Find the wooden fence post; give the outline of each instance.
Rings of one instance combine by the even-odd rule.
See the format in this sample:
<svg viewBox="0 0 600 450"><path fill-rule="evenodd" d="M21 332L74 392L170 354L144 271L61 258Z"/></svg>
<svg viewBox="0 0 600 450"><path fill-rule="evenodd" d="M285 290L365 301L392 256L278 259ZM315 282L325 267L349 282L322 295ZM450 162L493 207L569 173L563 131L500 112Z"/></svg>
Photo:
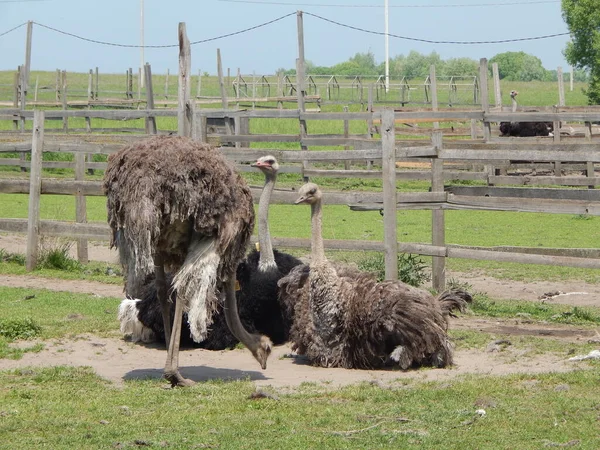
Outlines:
<svg viewBox="0 0 600 450"><path fill-rule="evenodd" d="M486 58L480 58L480 86L481 106L484 114L483 127L483 137L485 142L489 142L491 138L491 126L490 122L486 120L485 116L489 113L489 102L488 79L488 62ZM493 164L483 165L488 175L488 186L490 177L495 175L495 169Z"/></svg>
<svg viewBox="0 0 600 450"><path fill-rule="evenodd" d="M95 67L95 80L94 99L97 100L98 100L99 96L99 68L97 67Z"/></svg>
<svg viewBox="0 0 600 450"><path fill-rule="evenodd" d="M432 244L436 246L445 246L445 211L442 209L432 210ZM432 284L434 289L441 293L445 288L445 257L435 256L432 259ZM432 192L444 192L443 160L438 158L432 158ZM442 147L442 131L434 131L431 136L432 144L438 154Z"/></svg>
<svg viewBox="0 0 600 450"><path fill-rule="evenodd" d="M299 55L296 61L297 73L296 85L299 116L300 138L302 150L308 150L308 147L303 142L307 135L307 127L306 120L302 116L305 112L305 61L304 40L303 17L302 11L297 11L298 55ZM303 160L303 170L309 169L309 164L307 160ZM306 182L310 179L303 174L304 181Z"/></svg>
<svg viewBox="0 0 600 450"><path fill-rule="evenodd" d="M223 72L221 54L219 47L217 50L217 64L218 78L221 97L221 102L223 110L228 110L228 100L224 77ZM229 116L225 115L224 120L224 124L225 130L227 135L233 135L235 131L235 123L233 129L232 129L230 120Z"/></svg>
<svg viewBox="0 0 600 450"><path fill-rule="evenodd" d="M19 103L19 94L20 72L20 66L18 66L17 70L14 75L13 98L13 107L17 110ZM13 121L13 130L16 131L19 129L19 119L15 118Z"/></svg>
<svg viewBox="0 0 600 450"><path fill-rule="evenodd" d="M430 81L431 97L431 101L432 111L437 112L438 110L437 82L436 72L435 65L430 65ZM433 128L439 128L439 121L433 121Z"/></svg>
<svg viewBox="0 0 600 450"><path fill-rule="evenodd" d="M78 189L75 197L76 205L76 223L87 223L87 219L86 196ZM78 151L75 155L75 180L80 181L84 181L85 177L85 154ZM88 243L87 239L81 238L77 240L77 253L79 262L86 264L89 262L88 251Z"/></svg>
<svg viewBox="0 0 600 450"><path fill-rule="evenodd" d="M344 137L347 139L349 136L349 121L346 117L343 124L344 130ZM344 166L345 170L349 170L351 167L351 160L345 160L344 162ZM348 106L344 106L343 109L344 113L348 113L349 109L348 110ZM345 150L349 150L350 146L345 144L344 149Z"/></svg>
<svg viewBox="0 0 600 450"><path fill-rule="evenodd" d="M393 110L386 108L381 113L382 162L384 229L385 263L385 278L391 280L397 280L398 272L397 214L396 170L395 131L395 115Z"/></svg>
<svg viewBox="0 0 600 450"><path fill-rule="evenodd" d="M154 110L154 100L151 67L149 63L145 63L144 70L146 93L146 106L147 110ZM156 118L148 116L145 121L145 132L148 134L157 134Z"/></svg>
<svg viewBox="0 0 600 450"><path fill-rule="evenodd" d="M34 114L32 144L30 174L28 216L26 262L26 270L31 271L35 269L37 262L39 250L38 246L39 240L40 207L41 185L42 160L44 131L44 119L45 115L43 110L34 110Z"/></svg>
<svg viewBox="0 0 600 450"><path fill-rule="evenodd" d="M67 93L67 73L65 69L61 73L61 91L62 109L66 112L68 108ZM63 118L63 132L68 133L68 117L65 115Z"/></svg>
<svg viewBox="0 0 600 450"><path fill-rule="evenodd" d="M190 108L191 86L191 55L190 42L186 33L186 26L184 22L180 22L178 27L179 57L179 73L178 96L178 134L181 136L191 136L191 113Z"/></svg>
<svg viewBox="0 0 600 450"><path fill-rule="evenodd" d="M494 89L495 106L500 109L502 106L502 102L500 84L499 74L498 63L493 63L492 66Z"/></svg>

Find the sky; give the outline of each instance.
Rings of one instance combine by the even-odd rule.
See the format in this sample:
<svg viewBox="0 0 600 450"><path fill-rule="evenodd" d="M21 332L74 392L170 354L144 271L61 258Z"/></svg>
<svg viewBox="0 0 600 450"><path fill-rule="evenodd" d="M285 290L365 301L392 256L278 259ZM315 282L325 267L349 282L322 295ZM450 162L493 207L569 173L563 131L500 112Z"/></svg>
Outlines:
<svg viewBox="0 0 600 450"><path fill-rule="evenodd" d="M26 27L22 26L11 32L5 32L28 21L33 21L31 70L62 70L82 72L98 67L101 73L121 73L131 67L137 70L141 61L141 50L111 44L139 46L141 41L141 5L144 5L144 42L146 46L173 45L167 48L144 48L144 61L151 64L153 73L178 72L177 30L179 22L185 22L190 42L216 39L192 45L192 72L217 73L216 52L220 49L224 68L235 74L238 68L245 74L273 74L280 68L294 68L298 52L296 10L304 11L305 58L316 65L329 66L345 61L359 52L373 52L378 63L385 59L385 0L101 0L0 0L0 70L13 70L25 60ZM560 1L506 0L389 0L389 34L432 41L490 41L528 38L569 32L561 16ZM435 50L444 59L457 57L488 58L505 51L523 51L539 57L546 69L569 68L562 53L568 39L567 35L552 38L495 44L457 44L429 43L389 37L389 57L415 50L426 55ZM64 32L101 43L90 42L54 30ZM227 37L219 37L248 29L254 29ZM354 27L373 32L368 33L348 27Z"/></svg>

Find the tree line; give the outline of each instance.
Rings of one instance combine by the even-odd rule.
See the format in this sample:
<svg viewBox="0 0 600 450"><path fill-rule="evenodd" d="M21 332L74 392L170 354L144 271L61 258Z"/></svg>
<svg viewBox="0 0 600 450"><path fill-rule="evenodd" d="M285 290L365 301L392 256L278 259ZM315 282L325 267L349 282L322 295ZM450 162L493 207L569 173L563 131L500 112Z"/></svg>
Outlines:
<svg viewBox="0 0 600 450"><path fill-rule="evenodd" d="M437 77L462 77L479 76L479 61L466 57L442 59L438 53L434 51L427 55L412 50L408 55L401 54L391 58L389 63L390 77L397 79L422 79L428 76L431 65L435 65ZM521 51L499 53L490 59L490 74L493 62L498 64L500 78L509 81L557 81L557 69L550 70L544 68L540 59L533 55ZM365 77L377 77L385 74L385 63L376 61L373 53L369 51L365 53L357 53L346 61L330 66L318 66L306 60L306 74L311 75L332 75L350 77L360 76ZM574 81L588 81L588 72L583 69L577 69L574 74ZM279 69L286 74L295 74L295 69ZM565 73L566 80L571 75Z"/></svg>

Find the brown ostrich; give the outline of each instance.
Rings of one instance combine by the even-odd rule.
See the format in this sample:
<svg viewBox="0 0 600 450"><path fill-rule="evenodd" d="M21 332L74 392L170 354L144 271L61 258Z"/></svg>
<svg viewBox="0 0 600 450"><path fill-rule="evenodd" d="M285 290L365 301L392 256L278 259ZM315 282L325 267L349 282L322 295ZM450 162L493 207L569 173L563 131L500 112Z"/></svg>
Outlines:
<svg viewBox="0 0 600 450"><path fill-rule="evenodd" d="M184 386L194 384L179 373L178 358L183 311L187 311L191 334L196 342L201 342L205 337L223 292L225 297L224 309L227 323L232 332L250 351L264 370L273 345L268 337L249 333L240 322L235 295L235 274L238 263L244 256L254 225L254 211L251 193L245 182L233 169L224 157L212 146L177 136L160 136L131 144L110 157L103 184L107 199L108 221L113 233L111 245L118 248L126 279L125 286L126 294L132 297L141 297L146 277L154 271L156 288L161 307L168 351L164 375L173 385ZM170 318L169 294L165 277L165 269L173 274L173 287L178 291L173 322Z"/></svg>
<svg viewBox="0 0 600 450"><path fill-rule="evenodd" d="M354 269L333 266L325 257L321 230L322 212L322 194L318 186L312 183L308 183L301 187L296 204L302 203L311 204L312 235L310 264L296 267L285 277L280 280L280 299L293 319L290 335L294 350L303 355L314 365L325 367L338 367L364 369L374 369L389 366L406 369L423 365L443 367L452 363L453 348L447 333L448 317L454 308L462 310L471 299L470 295L463 291L448 291L435 298L428 292L398 281L387 281L379 282L370 274Z"/></svg>

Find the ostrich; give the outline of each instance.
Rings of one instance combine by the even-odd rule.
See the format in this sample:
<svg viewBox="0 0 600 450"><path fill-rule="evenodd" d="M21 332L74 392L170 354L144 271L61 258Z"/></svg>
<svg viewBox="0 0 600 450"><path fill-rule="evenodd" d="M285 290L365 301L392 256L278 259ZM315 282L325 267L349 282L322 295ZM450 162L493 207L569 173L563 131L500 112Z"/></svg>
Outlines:
<svg viewBox="0 0 600 450"><path fill-rule="evenodd" d="M525 137L540 136L549 136L553 129L553 124L544 122L501 122L499 128L501 136ZM517 112L517 104L516 97L519 91L513 90L510 93L512 104L512 112Z"/></svg>
<svg viewBox="0 0 600 450"><path fill-rule="evenodd" d="M187 312L192 335L197 342L205 338L222 293L225 298L225 317L230 330L250 351L264 370L272 347L268 337L250 333L244 328L239 318L235 294L235 272L239 261L243 258L254 224L253 202L249 188L221 154L212 146L177 136L158 136L129 145L109 158L103 184L107 199L108 221L113 233L111 245L118 248L126 279L125 288L127 295L139 297L147 276L154 271L157 294L161 306L168 353L163 376L174 386L187 386L195 383L180 375L178 358L183 310ZM164 268L174 274L173 285L178 294L172 323Z"/></svg>
<svg viewBox="0 0 600 450"><path fill-rule="evenodd" d="M120 322L120 329L123 334L130 336L132 342L152 343L157 341L164 342L165 336L162 314L162 310L156 289L154 276L150 275L144 284L142 299L135 299L125 298L120 304L117 317ZM184 312L180 341L182 347L188 347L201 348L209 350L221 350L234 348L239 342L228 328L224 315L223 308L219 308L213 315L213 321L205 339L198 343L194 341L190 331L187 313ZM175 312L175 302L178 294L173 288L173 276L167 272L166 281L171 300L171 320ZM239 307L239 312L242 322L247 329L252 329L251 323L245 320L244 307Z"/></svg>
<svg viewBox="0 0 600 450"><path fill-rule="evenodd" d="M265 184L259 201L258 212L258 248L251 251L238 267L237 276L240 287L238 294L240 309L247 310L255 328L270 337L275 345L284 344L288 339L292 320L284 314L278 300L278 282L281 278L289 273L292 268L301 264L300 260L291 255L273 249L269 230L268 217L269 204L276 181L279 165L275 157L268 155L258 159L252 166L261 170L265 176Z"/></svg>
<svg viewBox="0 0 600 450"><path fill-rule="evenodd" d="M306 356L313 366L371 369L393 366L403 369L424 364L442 368L452 363L452 346L447 335L448 317L454 309L463 310L472 297L464 291L448 291L435 298L428 292L397 281L387 281L379 282L370 274L351 268L342 269L334 267L325 257L321 230L322 212L322 193L316 184L308 183L301 187L296 204L311 204L312 239L310 265L298 266L279 282L281 298L290 315L293 311L294 321L290 334L294 350Z"/></svg>
<svg viewBox="0 0 600 450"><path fill-rule="evenodd" d="M278 289L277 282L295 266L300 265L301 261L293 256L273 249L269 232L268 217L269 204L276 180L279 166L275 157L269 155L258 159L252 166L260 169L265 174L265 184L259 201L258 214L258 249L252 250L238 266L236 276L240 288L237 292L237 302L242 323L249 329L255 330L270 337L275 346L287 342L292 320L284 316L278 300ZM125 334L131 335L133 341L152 342L164 334L162 316L153 279L151 278L145 283L143 299L124 299L119 308L118 318L121 324L121 331ZM189 337L189 328L185 319L182 326L181 343L187 346L195 346L212 350L221 350L235 346L238 342L231 334L222 318L222 313L219 309L213 317L213 324L207 335L206 339L199 343L194 343ZM167 285L172 288L172 279L167 274ZM176 298L176 292L172 292L172 298Z"/></svg>

